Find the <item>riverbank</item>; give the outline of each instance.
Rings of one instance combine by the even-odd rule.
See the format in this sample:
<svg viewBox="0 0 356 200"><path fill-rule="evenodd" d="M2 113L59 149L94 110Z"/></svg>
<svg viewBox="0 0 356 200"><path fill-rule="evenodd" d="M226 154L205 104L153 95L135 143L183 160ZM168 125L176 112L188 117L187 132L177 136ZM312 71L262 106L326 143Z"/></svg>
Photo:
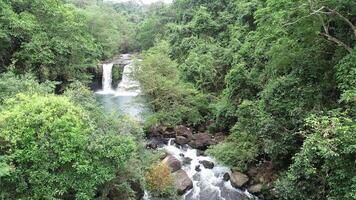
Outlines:
<svg viewBox="0 0 356 200"><path fill-rule="evenodd" d="M145 148L157 150L163 149L167 152L167 156L162 158L163 162L167 162L171 168L175 171L179 170L181 165L189 172L189 176L199 180L201 177L195 177L197 173L199 173L216 178L211 184L215 182L215 186L224 185L226 190L221 189L221 191L229 192L233 188L237 189L239 195L235 194L234 196L230 195L227 199L243 199L245 198L254 199L253 194L260 199L264 199L264 197L269 195L272 186L271 183L277 178L276 174L277 172L270 161L261 162L250 166L247 170L243 171L235 168L229 168L221 165L207 154L206 150L214 145L224 142L226 135L221 132L214 134L204 132L200 132L182 125L174 127L159 126L150 128L146 133L147 142ZM198 198L197 197L201 192L194 190L184 195L190 199ZM211 173L205 174L207 170L213 170L213 176ZM189 184L183 185L185 189L191 187ZM223 196L214 197L218 199L227 195L219 194ZM204 178L210 181L209 178ZM210 198L202 198L206 199Z"/></svg>

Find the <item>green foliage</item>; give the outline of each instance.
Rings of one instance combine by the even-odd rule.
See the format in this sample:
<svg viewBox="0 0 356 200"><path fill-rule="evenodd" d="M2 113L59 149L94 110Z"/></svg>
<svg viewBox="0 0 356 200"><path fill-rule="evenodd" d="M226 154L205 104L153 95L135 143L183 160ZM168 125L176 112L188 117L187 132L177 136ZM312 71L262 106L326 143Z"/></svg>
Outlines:
<svg viewBox="0 0 356 200"><path fill-rule="evenodd" d="M97 126L80 107L77 107L65 97L32 95L19 94L14 98L8 99L5 104L6 109L0 113L0 138L4 144L0 150L2 161L13 166L14 170L10 175L1 178L2 196L16 198L67 198L88 199L93 198L98 187L102 187L115 177L116 172L125 166L135 150L135 145L130 137L119 135L114 132L105 132L96 135Z"/></svg>
<svg viewBox="0 0 356 200"><path fill-rule="evenodd" d="M0 106L4 101L6 99L12 97L17 94L20 93L27 93L32 94L36 93L45 94L53 93L54 89L55 83L51 82L45 82L41 84L37 82L33 75L27 74L21 76L17 76L13 73L12 72L8 72L6 73L0 74Z"/></svg>
<svg viewBox="0 0 356 200"><path fill-rule="evenodd" d="M128 19L123 15L114 10L113 6L109 5L94 5L87 7L82 11L85 16L85 22L87 26L89 31L94 37L96 42L100 47L103 53L102 58L105 59L112 57L120 52L132 51L136 49L136 45L134 39L135 34L134 29L134 24L128 21Z"/></svg>
<svg viewBox="0 0 356 200"><path fill-rule="evenodd" d="M169 197L169 199L178 199L174 186L173 187L174 181L174 177L172 176L170 167L167 164L163 163L156 163L150 168L146 175L147 185L151 195L155 197L161 197L165 198Z"/></svg>
<svg viewBox="0 0 356 200"><path fill-rule="evenodd" d="M165 34L166 30L166 26L168 22L172 21L174 14L171 10L171 8L165 4L160 2L159 2L149 5L146 12L144 12L144 19L138 25L137 33L136 38L139 44L141 50L146 50L153 47L157 40L161 39L164 34Z"/></svg>
<svg viewBox="0 0 356 200"><path fill-rule="evenodd" d="M155 120L149 119L150 122L156 122L171 125L186 123L186 124L197 125L203 123L208 112L207 110L208 102L207 96L199 92L190 85L184 83L179 80L177 68L177 64L168 57L168 50L169 46L166 42L162 41L152 48L142 54L143 59L141 62L137 62L137 71L135 72L137 79L141 82L142 88L148 99L148 103L156 113L150 118L155 118Z"/></svg>
<svg viewBox="0 0 356 200"><path fill-rule="evenodd" d="M0 20L0 24L4 33L4 37L6 44L2 50L0 62L2 72L11 62L15 67L15 73L33 72L41 81L49 80L56 81L62 81L64 85L73 80L87 81L90 77L85 73L88 68L94 65L99 55L99 50L92 37L85 27L83 16L73 6L65 5L56 0L34 1L30 0L22 1L5 1L1 0L1 6L5 11Z"/></svg>
<svg viewBox="0 0 356 200"><path fill-rule="evenodd" d="M356 142L356 127L353 119L344 114L334 110L327 115L313 115L308 118L306 123L308 127L305 133L306 138L301 151L294 156L292 164L286 174L276 183L277 193L281 199L311 199L315 200L320 199L356 199L356 173L354 169L355 165L355 160L356 150L355 146Z"/></svg>
<svg viewBox="0 0 356 200"><path fill-rule="evenodd" d="M313 0L309 1L244 0L238 1L226 1L176 0L171 7L176 13L174 20L167 24L163 40L170 42L167 49L160 50L167 53L155 53L160 60L170 60L162 63L150 61L151 65L144 68L147 72L158 65L160 70L148 75L143 85L159 80L156 85L150 87L150 93L155 95L172 93L184 96L176 89L183 84L204 95L209 95L205 105L199 108L199 104L190 104L190 110L195 113L204 111L206 120L214 120L208 129L212 131L228 131L230 135L225 142L209 149L210 154L228 165L237 167L243 170L263 159L270 161L275 169L283 172L289 168L288 174L295 176L284 179L285 187L279 186L280 198L291 199L354 199L352 182L348 179L346 188L351 191L349 196L343 189L336 191L336 180L325 178L332 173L332 165L324 167L324 160L319 163L317 178L307 179L303 176L299 177L299 173L308 173L302 166L292 170L298 156L299 162L309 162L313 155L304 155L304 148L314 135L314 141L323 140L308 130L312 136L305 137L302 133L306 130L311 115L332 110L336 108L343 112L348 112L350 116L337 118L353 120L355 111L355 29L354 20L355 7L352 1ZM155 98L154 107L156 112L165 107L170 109L162 114L158 111L155 118L151 118L149 124L162 123L162 118L170 120L173 114L181 113L184 107L174 106L165 106L174 99L180 99L176 95L169 98ZM153 78L169 65L171 70L165 76L174 81L173 87L163 78ZM319 160L328 158L328 152L313 150ZM341 170L337 177L344 177L351 172ZM143 64L150 59L146 52L143 57ZM340 162L347 158L340 154ZM181 119L174 122L182 123ZM288 191L283 195L283 189Z"/></svg>

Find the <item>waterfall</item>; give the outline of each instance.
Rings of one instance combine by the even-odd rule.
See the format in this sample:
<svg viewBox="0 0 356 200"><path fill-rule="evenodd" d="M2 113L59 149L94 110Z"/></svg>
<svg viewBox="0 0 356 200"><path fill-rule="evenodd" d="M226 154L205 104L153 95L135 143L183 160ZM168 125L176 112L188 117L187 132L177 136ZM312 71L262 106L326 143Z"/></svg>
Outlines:
<svg viewBox="0 0 356 200"><path fill-rule="evenodd" d="M123 71L122 78L121 82L118 85L117 89L115 93L116 96L137 96L140 92L139 85L138 81L135 80L134 81L132 72L133 73L134 66L131 61L130 63L125 66Z"/></svg>
<svg viewBox="0 0 356 200"><path fill-rule="evenodd" d="M102 82L103 88L102 92L105 93L111 93L113 92L112 85L112 71L113 63L108 63L110 64L103 64L103 71Z"/></svg>
<svg viewBox="0 0 356 200"><path fill-rule="evenodd" d="M121 65L125 65L123 70L122 79L120 83L118 85L116 90L113 89L112 84L112 72L114 63L103 64L102 85L103 85L102 90L101 90L96 93L103 94L112 94L116 96L137 96L140 92L139 86L139 82L133 79L133 74L134 66L131 59L131 55L129 54L122 54L119 59L118 61L120 61Z"/></svg>

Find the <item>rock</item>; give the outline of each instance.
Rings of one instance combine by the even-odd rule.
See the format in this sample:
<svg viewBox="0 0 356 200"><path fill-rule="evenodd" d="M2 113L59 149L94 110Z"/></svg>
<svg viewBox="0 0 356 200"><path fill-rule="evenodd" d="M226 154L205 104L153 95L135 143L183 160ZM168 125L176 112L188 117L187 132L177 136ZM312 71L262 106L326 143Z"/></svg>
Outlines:
<svg viewBox="0 0 356 200"><path fill-rule="evenodd" d="M195 141L191 140L193 141L188 142L188 145L193 148L195 149L196 148L196 144Z"/></svg>
<svg viewBox="0 0 356 200"><path fill-rule="evenodd" d="M159 127L152 127L148 130L147 135L148 138L157 137L160 135Z"/></svg>
<svg viewBox="0 0 356 200"><path fill-rule="evenodd" d="M195 148L202 150L206 150L208 146L212 144L212 136L210 134L206 133L199 133L195 135Z"/></svg>
<svg viewBox="0 0 356 200"><path fill-rule="evenodd" d="M193 183L192 181L184 170L179 170L172 174L174 178L174 184L178 194L181 195L182 195L187 191L193 188Z"/></svg>
<svg viewBox="0 0 356 200"><path fill-rule="evenodd" d="M255 193L260 193L262 189L262 184L256 184L249 186L248 189L248 191L251 193L257 194Z"/></svg>
<svg viewBox="0 0 356 200"><path fill-rule="evenodd" d="M229 181L230 179L230 174L229 173L225 173L223 176L223 180L225 181Z"/></svg>
<svg viewBox="0 0 356 200"><path fill-rule="evenodd" d="M214 144L218 144L224 141L226 136L223 132L219 132L214 134L214 138L213 141L214 139Z"/></svg>
<svg viewBox="0 0 356 200"><path fill-rule="evenodd" d="M197 150L197 154L196 152L197 156L206 156L205 153L206 152L198 149Z"/></svg>
<svg viewBox="0 0 356 200"><path fill-rule="evenodd" d="M146 135L149 138L173 138L175 137L175 133L173 128L169 128L164 126L155 126L150 128Z"/></svg>
<svg viewBox="0 0 356 200"><path fill-rule="evenodd" d="M175 141L177 144L182 145L188 144L189 141L186 137L182 136L176 136Z"/></svg>
<svg viewBox="0 0 356 200"><path fill-rule="evenodd" d="M149 149L157 149L158 147L159 146L155 143L151 142L147 144L146 143L146 148Z"/></svg>
<svg viewBox="0 0 356 200"><path fill-rule="evenodd" d="M186 165L192 164L191 163L192 159L188 157L185 157L183 160L183 164Z"/></svg>
<svg viewBox="0 0 356 200"><path fill-rule="evenodd" d="M196 165L195 168L196 171L199 172L201 171L200 166L201 165Z"/></svg>
<svg viewBox="0 0 356 200"><path fill-rule="evenodd" d="M214 163L210 161L204 160L203 161L199 161L199 163L203 165L205 168L209 169L213 169L214 167Z"/></svg>
<svg viewBox="0 0 356 200"><path fill-rule="evenodd" d="M240 188L246 184L249 180L249 177L246 175L240 172L234 172L231 174L230 181L232 186L236 188Z"/></svg>
<svg viewBox="0 0 356 200"><path fill-rule="evenodd" d="M189 141L193 139L193 135L191 129L186 127L182 125L175 127L174 131L175 131L177 136L182 136L184 137Z"/></svg>
<svg viewBox="0 0 356 200"><path fill-rule="evenodd" d="M165 131L162 133L162 137L165 138L174 138L175 137L175 133L172 131Z"/></svg>
<svg viewBox="0 0 356 200"><path fill-rule="evenodd" d="M182 166L180 161L178 159L171 155L168 155L162 162L168 165L171 169L171 171L172 173L181 169Z"/></svg>
<svg viewBox="0 0 356 200"><path fill-rule="evenodd" d="M258 168L256 167L250 167L247 172L247 175L250 177L255 177L258 173Z"/></svg>

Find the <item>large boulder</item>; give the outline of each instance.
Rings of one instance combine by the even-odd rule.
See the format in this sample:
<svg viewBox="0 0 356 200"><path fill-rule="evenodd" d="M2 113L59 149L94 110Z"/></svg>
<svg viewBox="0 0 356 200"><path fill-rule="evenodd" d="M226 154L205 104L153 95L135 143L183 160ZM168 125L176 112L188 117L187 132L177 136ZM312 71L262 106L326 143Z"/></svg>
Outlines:
<svg viewBox="0 0 356 200"><path fill-rule="evenodd" d="M230 181L232 186L236 188L240 188L244 186L249 180L249 177L246 175L240 172L233 172L230 177Z"/></svg>
<svg viewBox="0 0 356 200"><path fill-rule="evenodd" d="M176 136L175 141L177 144L182 145L188 144L189 140L189 139L183 136Z"/></svg>
<svg viewBox="0 0 356 200"><path fill-rule="evenodd" d="M188 142L193 139L193 135L191 129L186 127L182 125L175 127L175 130L174 128L176 135L176 136L180 136L185 137L188 141Z"/></svg>
<svg viewBox="0 0 356 200"><path fill-rule="evenodd" d="M196 148L202 150L206 150L208 146L212 144L212 136L210 134L206 133L199 133L195 135L195 140L194 144L195 143L193 148Z"/></svg>
<svg viewBox="0 0 356 200"><path fill-rule="evenodd" d="M175 132L173 128L162 126L155 126L150 128L146 135L149 138L174 138L175 136Z"/></svg>
<svg viewBox="0 0 356 200"><path fill-rule="evenodd" d="M179 170L172 174L174 178L174 184L178 194L181 195L182 195L187 191L193 188L193 183L192 181L184 170Z"/></svg>
<svg viewBox="0 0 356 200"><path fill-rule="evenodd" d="M182 165L180 161L178 159L171 155L168 155L162 162L168 165L171 169L171 171L172 173L181 169Z"/></svg>
<svg viewBox="0 0 356 200"><path fill-rule="evenodd" d="M209 169L213 169L214 167L214 163L210 161L204 160L198 162L203 165L205 168Z"/></svg>

